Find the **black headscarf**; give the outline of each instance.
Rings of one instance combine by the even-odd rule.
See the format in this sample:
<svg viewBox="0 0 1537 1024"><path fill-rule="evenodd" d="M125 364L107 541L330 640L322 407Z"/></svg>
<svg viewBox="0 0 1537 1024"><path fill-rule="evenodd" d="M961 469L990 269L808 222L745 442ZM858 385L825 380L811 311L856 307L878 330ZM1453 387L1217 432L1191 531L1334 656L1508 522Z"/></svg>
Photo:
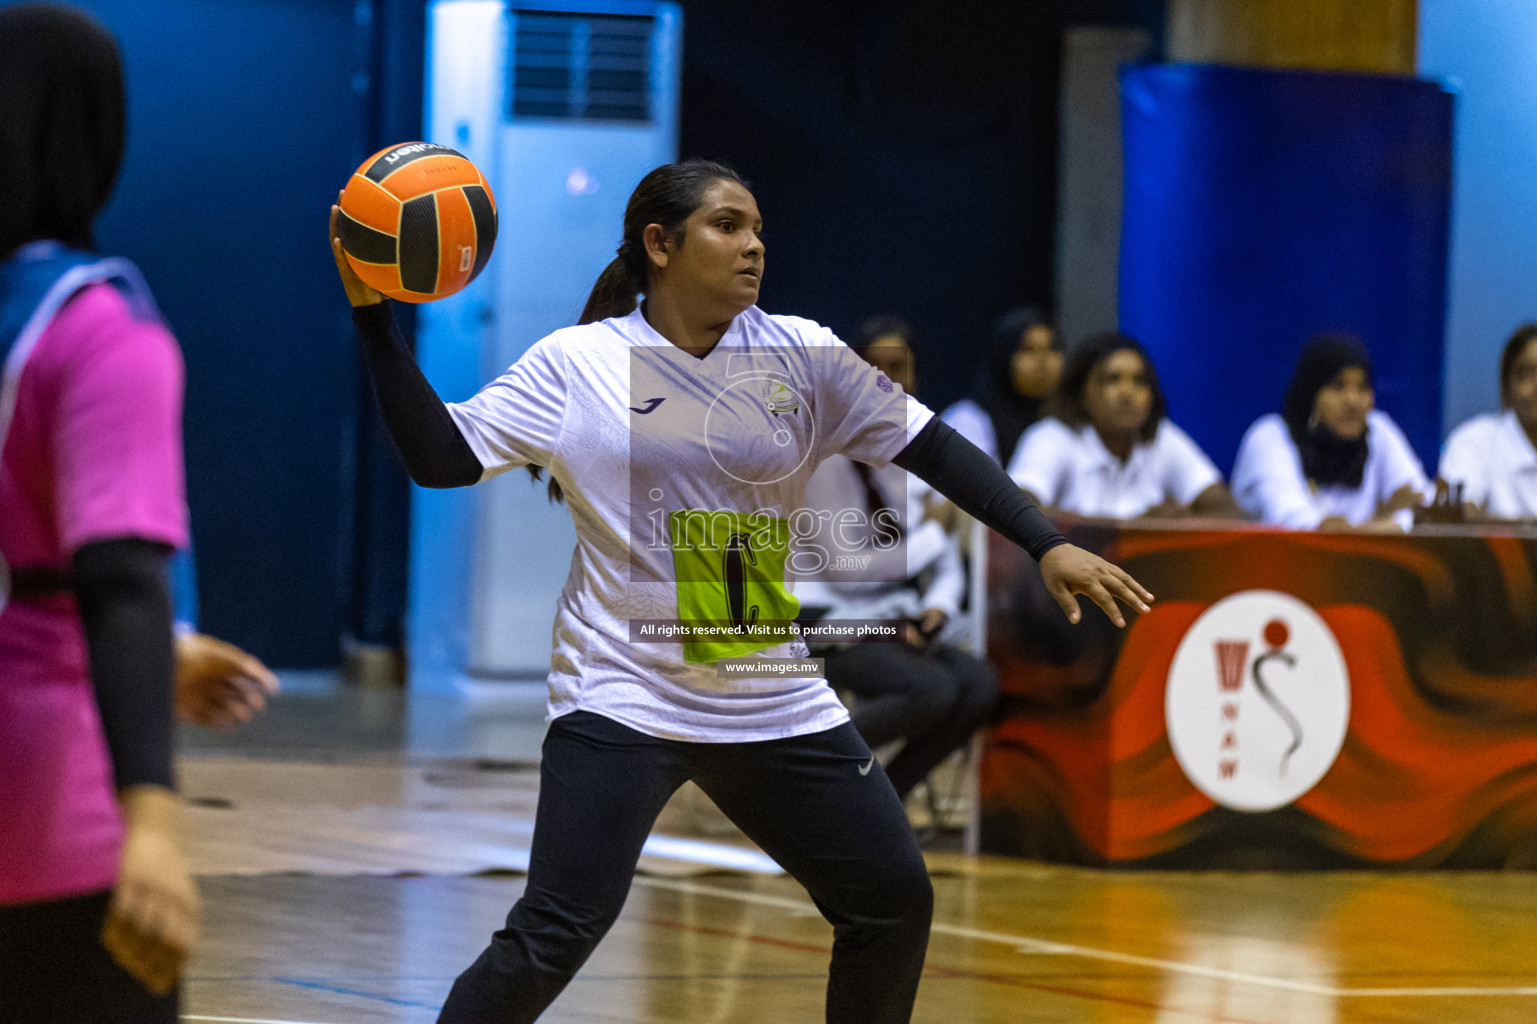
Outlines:
<svg viewBox="0 0 1537 1024"><path fill-rule="evenodd" d="M1284 400L1282 415L1301 456L1304 475L1316 484L1358 487L1362 481L1369 450L1367 431L1354 440L1341 438L1321 423L1313 422L1313 412L1318 392L1346 368L1358 368L1364 371L1369 385L1372 379L1372 364L1366 348L1358 339L1346 334L1321 334L1310 339L1303 347Z"/></svg>
<svg viewBox="0 0 1537 1024"><path fill-rule="evenodd" d="M994 322L987 364L975 390L976 400L990 418L995 435L999 460L1006 465L1023 432L1042 417L1047 396L1031 397L1020 394L1013 386L1012 360L1026 331L1033 326L1042 325L1052 329L1054 348L1060 350L1061 346L1053 324L1038 308L1020 307L1005 313Z"/></svg>
<svg viewBox="0 0 1537 1024"><path fill-rule="evenodd" d="M110 194L121 161L125 135L125 104L121 61L115 41L108 30L88 14L60 3L26 3L0 8L0 260L28 241L51 237L75 248L92 248L91 224Z"/></svg>

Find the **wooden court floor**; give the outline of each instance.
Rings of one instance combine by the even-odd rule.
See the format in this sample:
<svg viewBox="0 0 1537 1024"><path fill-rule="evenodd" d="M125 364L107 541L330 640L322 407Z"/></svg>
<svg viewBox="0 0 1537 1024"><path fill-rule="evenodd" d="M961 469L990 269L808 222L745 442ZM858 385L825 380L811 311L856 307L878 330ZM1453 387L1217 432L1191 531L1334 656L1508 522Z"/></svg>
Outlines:
<svg viewBox="0 0 1537 1024"><path fill-rule="evenodd" d="M1537 1021L1537 873L1109 873L943 853L929 855L937 895L934 929L914 1020L923 1024L1118 1022L1273 1024L1451 1024ZM193 799L194 853L205 900L204 938L184 987L184 1020L233 1024L429 1024L455 975L475 957L524 886L520 873L466 874L502 862L515 867L531 813L530 775L516 765L477 762L482 723L434 722L423 745L395 717L295 699L279 705L235 743L227 736L184 742L183 787ZM664 855L645 863L615 929L543 1019L554 1024L793 1024L820 1021L831 932L793 879L749 868L723 874ZM496 712L494 751L523 758L536 754L538 731ZM705 823L694 835L728 848L733 840ZM689 816L664 816L664 831L686 835ZM355 733L326 724L327 715L344 717Z"/></svg>
<svg viewBox="0 0 1537 1024"><path fill-rule="evenodd" d="M1005 1022L1309 1022L1513 1022L1537 1021L1537 879L1527 875L1323 875L1112 874L943 855L935 857L937 905L928 961L914 1020L928 1024L1001 1024ZM297 1024L415 1024L432 1021L455 974L474 957L523 887L521 875L468 877L205 877L206 935L185 987L184 1020ZM644 1024L777 1024L818 1021L831 933L794 882L784 877L706 875L687 879L639 877L618 923L579 976L545 1016L548 1021Z"/></svg>

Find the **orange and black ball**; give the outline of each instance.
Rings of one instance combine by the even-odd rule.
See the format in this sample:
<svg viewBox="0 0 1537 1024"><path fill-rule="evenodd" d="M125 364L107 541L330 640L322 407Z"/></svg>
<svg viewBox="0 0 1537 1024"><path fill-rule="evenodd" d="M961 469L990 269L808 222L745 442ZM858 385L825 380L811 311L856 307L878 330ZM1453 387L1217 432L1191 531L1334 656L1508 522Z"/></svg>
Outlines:
<svg viewBox="0 0 1537 1024"><path fill-rule="evenodd" d="M341 196L338 235L349 262L362 281L394 299L419 303L447 297L462 289L480 273L491 255L497 231L497 211L491 188L477 167L460 153L435 143L411 142L388 147L365 160L349 180Z"/></svg>

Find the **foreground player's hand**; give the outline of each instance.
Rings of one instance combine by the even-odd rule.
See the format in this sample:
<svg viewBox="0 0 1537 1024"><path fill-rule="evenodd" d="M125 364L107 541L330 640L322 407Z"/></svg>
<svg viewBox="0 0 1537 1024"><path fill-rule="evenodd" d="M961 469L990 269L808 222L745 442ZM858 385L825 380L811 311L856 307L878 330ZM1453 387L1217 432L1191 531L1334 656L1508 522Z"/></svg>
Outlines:
<svg viewBox="0 0 1537 1024"><path fill-rule="evenodd" d="M1144 613L1154 597L1122 569L1090 552L1070 544L1062 544L1048 551L1039 562L1045 584L1072 623L1080 622L1081 612L1075 595L1087 596L1120 628L1126 624L1117 601Z"/></svg>
<svg viewBox="0 0 1537 1024"><path fill-rule="evenodd" d="M352 268L342 249L338 231L339 206L333 204L330 209L329 226L329 235L332 252L350 304L355 307L377 304L385 299L384 295L361 280Z"/></svg>
<svg viewBox="0 0 1537 1024"><path fill-rule="evenodd" d="M120 965L155 994L163 994L175 986L198 938L201 903L183 846L180 803L175 793L158 786L132 786L120 794L127 826L116 883L102 931L102 943Z"/></svg>
<svg viewBox="0 0 1537 1024"><path fill-rule="evenodd" d="M227 727L248 721L265 706L266 697L279 691L278 679L260 660L229 643L201 633L187 633L176 636L175 704L178 717L205 727Z"/></svg>

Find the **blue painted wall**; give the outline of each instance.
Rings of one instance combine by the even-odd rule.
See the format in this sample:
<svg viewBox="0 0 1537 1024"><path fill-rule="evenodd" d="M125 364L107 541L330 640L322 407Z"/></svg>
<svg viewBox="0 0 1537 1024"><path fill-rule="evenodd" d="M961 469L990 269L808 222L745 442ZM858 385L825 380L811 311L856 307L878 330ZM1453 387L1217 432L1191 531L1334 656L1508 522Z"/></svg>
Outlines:
<svg viewBox="0 0 1537 1024"><path fill-rule="evenodd" d="M1471 416L1498 407L1498 356L1514 327L1537 318L1537 4L1527 0L1419 0L1419 64L1422 75L1442 78L1459 93L1455 136L1449 306L1445 368L1444 426L1447 430Z"/></svg>

